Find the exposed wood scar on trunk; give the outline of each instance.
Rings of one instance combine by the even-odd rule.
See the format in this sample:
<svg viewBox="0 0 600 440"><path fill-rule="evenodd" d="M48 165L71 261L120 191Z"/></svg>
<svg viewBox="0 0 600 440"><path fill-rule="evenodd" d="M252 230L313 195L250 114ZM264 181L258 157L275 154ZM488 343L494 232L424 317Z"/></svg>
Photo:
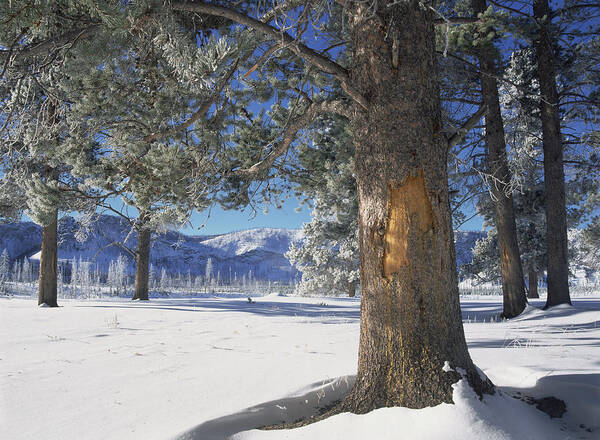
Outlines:
<svg viewBox="0 0 600 440"><path fill-rule="evenodd" d="M422 236L432 229L434 224L432 206L426 191L423 173L419 172L415 177L409 176L404 183L398 187L389 186L388 211L387 225L384 240L385 244L384 261L384 276L389 279L401 268L410 266L409 251L409 246L416 246L418 242L425 243L423 239L411 240L411 236L415 238Z"/></svg>

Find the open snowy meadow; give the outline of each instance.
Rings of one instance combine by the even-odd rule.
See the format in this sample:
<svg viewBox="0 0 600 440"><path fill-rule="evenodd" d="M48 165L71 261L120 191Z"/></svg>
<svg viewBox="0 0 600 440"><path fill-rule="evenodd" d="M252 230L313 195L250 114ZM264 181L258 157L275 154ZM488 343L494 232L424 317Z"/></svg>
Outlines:
<svg viewBox="0 0 600 440"><path fill-rule="evenodd" d="M477 366L499 387L500 392L481 401L461 381L454 386L454 405L445 404L425 409L383 408L364 415L341 414L295 430L254 430L259 426L296 421L340 399L352 384L357 362L360 300L349 298L310 298L273 295L261 297L220 296L160 299L138 302L122 299L88 300L61 300L61 308L38 308L33 299L24 297L0 297L0 438L8 439L276 439L600 439L600 294L575 298L572 305L542 311L543 300L536 301L519 317L509 321L499 320L503 298L495 296L461 298L464 325L470 352ZM566 413L554 418L535 408L546 405L548 395L566 402ZM560 406L550 405L555 417L562 413Z"/></svg>

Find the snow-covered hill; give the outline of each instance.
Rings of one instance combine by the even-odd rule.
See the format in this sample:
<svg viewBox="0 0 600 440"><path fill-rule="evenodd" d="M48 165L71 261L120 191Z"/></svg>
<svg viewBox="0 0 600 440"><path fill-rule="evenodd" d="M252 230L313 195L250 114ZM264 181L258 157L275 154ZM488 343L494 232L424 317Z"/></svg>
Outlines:
<svg viewBox="0 0 600 440"><path fill-rule="evenodd" d="M291 281L298 273L284 256L292 241L300 238L300 230L260 228L214 236L189 236L171 231L164 234L154 234L152 239L151 254L151 263L159 274L163 267L169 274L190 273L195 276L205 274L208 259L212 259L213 273L215 278L219 272L222 279L247 276L251 273L253 278L264 280L283 281ZM137 236L124 221L116 217L105 215L91 227L82 241L77 240L79 226L72 217L64 217L59 224L59 260L71 260L94 261L101 272L106 272L111 261L115 260L121 255L127 260L129 273L134 272L134 259L119 243L125 242L128 248L135 249L137 242ZM0 252L6 249L11 260L26 258L36 259L41 247L41 228L29 221L13 224L0 224Z"/></svg>
<svg viewBox="0 0 600 440"><path fill-rule="evenodd" d="M297 277L298 272L284 256L293 241L302 240L301 230L288 229L258 228L211 236L190 236L175 232L153 235L151 251L151 263L158 273L164 268L169 274L181 273L204 276L208 259L212 260L214 277L220 272L222 280L251 275L256 279L278 281L289 281ZM77 240L79 226L75 219L66 216L62 219L59 226L59 259L70 260L94 261L101 272L106 272L110 263L122 255L127 260L129 273L134 272L134 261L131 255L118 244L124 242L131 250L136 248L137 236L124 221L114 216L103 215L88 231L83 239ZM36 257L41 245L41 228L29 221L11 224L0 224L0 252L6 249L11 260ZM473 246L482 233L469 231L456 231L457 265L470 262Z"/></svg>

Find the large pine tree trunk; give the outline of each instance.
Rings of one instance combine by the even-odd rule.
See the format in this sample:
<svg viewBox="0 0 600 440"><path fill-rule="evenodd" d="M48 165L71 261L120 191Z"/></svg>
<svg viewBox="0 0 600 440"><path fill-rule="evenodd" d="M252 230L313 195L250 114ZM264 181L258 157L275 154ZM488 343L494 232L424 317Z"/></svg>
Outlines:
<svg viewBox="0 0 600 440"><path fill-rule="evenodd" d="M57 239L58 211L56 209L54 213L54 218L52 222L42 228L42 237L41 252L39 274L38 299L38 305L45 304L52 307L58 307L57 298L57 272L58 274Z"/></svg>
<svg viewBox="0 0 600 440"><path fill-rule="evenodd" d="M495 220L498 239L502 281L503 297L503 316L509 319L518 315L524 310L527 302L525 292L524 277L518 244L513 199L508 186L511 179L506 152L504 128L499 100L497 81L493 75L496 71L493 55L489 48L479 48L478 55L481 72L480 79L482 91L483 103L486 107L485 120L485 138L488 156L488 172L492 176L491 189L495 212ZM475 14L482 13L486 10L486 0L473 0L472 3Z"/></svg>
<svg viewBox="0 0 600 440"><path fill-rule="evenodd" d="M348 296L351 297L355 297L356 293L356 281L349 281L348 284Z"/></svg>
<svg viewBox="0 0 600 440"><path fill-rule="evenodd" d="M538 287L538 276L536 268L533 266L529 266L528 276L529 288L527 297L532 299L539 298Z"/></svg>
<svg viewBox="0 0 600 440"><path fill-rule="evenodd" d="M533 8L535 17L539 24L537 37L534 42L538 66L538 74L541 96L540 104L544 153L544 178L546 202L547 242L548 263L547 267L548 277L548 290L546 307L571 303L568 282L568 253L565 194L562 139L561 138L557 88L555 80L555 62L549 25L550 9L547 0L535 0Z"/></svg>
<svg viewBox="0 0 600 440"><path fill-rule="evenodd" d="M361 413L385 406L425 407L452 401L452 384L460 378L459 373L442 369L447 361L452 368L464 368L471 384L478 392L494 390L491 383L480 378L468 353L461 320L453 238L447 186L447 143L442 133L432 11L417 1L403 1L389 7L385 1L379 3L377 14L385 24L392 22L389 31L366 10L367 4L356 3L350 12L353 52L351 76L354 85L370 102L369 111L357 109L354 121L356 175L359 199L359 219L361 303L361 324L358 369L355 386L342 405L344 409Z"/></svg>
<svg viewBox="0 0 600 440"><path fill-rule="evenodd" d="M142 226L138 231L138 243L136 255L136 266L134 300L148 300L149 268L150 246L151 231Z"/></svg>

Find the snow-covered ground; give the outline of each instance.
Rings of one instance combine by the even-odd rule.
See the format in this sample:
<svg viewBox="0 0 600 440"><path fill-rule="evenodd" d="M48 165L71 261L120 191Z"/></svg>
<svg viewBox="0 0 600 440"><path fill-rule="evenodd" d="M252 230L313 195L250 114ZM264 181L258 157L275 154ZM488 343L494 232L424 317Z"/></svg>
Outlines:
<svg viewBox="0 0 600 440"><path fill-rule="evenodd" d="M0 439L223 439L235 434L235 439L467 439L600 439L600 294L574 299L574 307L561 306L545 312L531 307L522 317L504 322L496 318L501 308L501 297L464 298L462 302L466 333L472 358L501 390L481 403L461 381L455 387L454 404L422 409L384 408L363 416L344 414L292 431L257 431L251 429L266 424L294 420L343 395L351 385L356 368L359 319L359 299L305 298L272 295L253 299L226 297L154 299L146 303L123 300L63 300L59 309L38 308L32 298L0 297ZM554 419L510 395L540 398L553 395L567 402L567 413Z"/></svg>

